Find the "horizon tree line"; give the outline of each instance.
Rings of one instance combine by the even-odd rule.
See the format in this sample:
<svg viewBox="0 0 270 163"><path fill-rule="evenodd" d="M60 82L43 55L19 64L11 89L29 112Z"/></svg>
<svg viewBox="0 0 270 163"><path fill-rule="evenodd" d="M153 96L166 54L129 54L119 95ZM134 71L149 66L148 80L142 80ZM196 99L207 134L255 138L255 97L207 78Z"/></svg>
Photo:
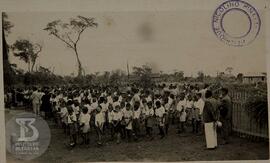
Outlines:
<svg viewBox="0 0 270 163"><path fill-rule="evenodd" d="M85 30L89 28L93 28L98 26L98 22L95 22L95 18L89 17L84 17L79 15L75 18L71 18L68 22L64 22L58 19L48 23L46 27L43 30L47 31L49 35L54 37L65 44L66 46L74 52L75 58L77 62L77 77L81 77L86 75L83 68L78 50L78 45L81 38ZM2 58L8 58L8 54L10 50L13 52L14 56L25 62L28 66L28 72L33 73L36 61L42 51L43 46L39 43L33 43L32 41L25 39L19 39L15 41L15 43L10 46L6 43L5 39L11 31L10 29L14 26L8 19L8 15L6 13L2 13L3 29L3 55L6 55ZM152 73L152 68L148 65L143 65L140 67L133 66L133 75L137 75L142 79L146 79L145 85L149 82L149 77ZM179 71L175 70L173 74L167 74L160 71L160 76L167 77L171 77L175 78L175 81L181 81L185 79L183 71ZM203 81L206 76L203 71L198 71L197 76L198 81ZM232 67L227 67L224 72L232 73L233 69ZM106 79L110 76L110 72L105 72ZM93 76L99 76L100 72L98 72ZM16 65L13 65L13 69L16 69ZM5 70L8 70L7 66L5 66ZM125 73L118 73L119 74L126 75ZM12 67L12 64L9 64L9 67ZM4 60L9 63L8 59ZM40 70L36 67L36 71ZM122 75L115 75L120 76Z"/></svg>

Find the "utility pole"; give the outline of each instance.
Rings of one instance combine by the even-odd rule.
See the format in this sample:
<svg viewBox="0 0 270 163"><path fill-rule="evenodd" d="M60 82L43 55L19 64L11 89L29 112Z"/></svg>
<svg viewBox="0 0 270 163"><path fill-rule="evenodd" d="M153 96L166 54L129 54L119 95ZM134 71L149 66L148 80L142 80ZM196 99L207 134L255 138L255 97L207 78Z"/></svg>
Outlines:
<svg viewBox="0 0 270 163"><path fill-rule="evenodd" d="M127 67L128 79L129 81L129 75L130 77L129 72L129 64L127 60Z"/></svg>

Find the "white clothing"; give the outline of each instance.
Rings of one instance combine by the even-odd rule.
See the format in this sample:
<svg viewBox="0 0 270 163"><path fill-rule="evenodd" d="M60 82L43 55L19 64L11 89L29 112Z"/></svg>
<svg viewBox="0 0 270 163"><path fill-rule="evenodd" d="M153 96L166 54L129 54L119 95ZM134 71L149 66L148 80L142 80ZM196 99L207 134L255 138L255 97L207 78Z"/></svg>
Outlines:
<svg viewBox="0 0 270 163"><path fill-rule="evenodd" d="M165 113L165 109L162 105L161 107L156 109L155 111L155 115L158 117L162 118Z"/></svg>
<svg viewBox="0 0 270 163"><path fill-rule="evenodd" d="M118 102L121 103L123 98L121 95L120 95L118 99Z"/></svg>
<svg viewBox="0 0 270 163"><path fill-rule="evenodd" d="M103 125L105 121L104 116L102 112L100 112L96 114L95 117L95 124L98 128L98 126L102 126Z"/></svg>
<svg viewBox="0 0 270 163"><path fill-rule="evenodd" d="M182 113L181 111L180 118L180 122L185 122L186 120L186 112L184 110Z"/></svg>
<svg viewBox="0 0 270 163"><path fill-rule="evenodd" d="M75 113L73 112L70 116L68 113L68 122L67 120L68 124L75 123L73 122L78 120L77 119Z"/></svg>
<svg viewBox="0 0 270 163"><path fill-rule="evenodd" d="M208 89L206 88L199 91L199 93L201 93L203 101L205 101L206 97L205 99L205 94Z"/></svg>
<svg viewBox="0 0 270 163"><path fill-rule="evenodd" d="M113 104L113 100L111 96L109 96L107 97L107 101L109 104Z"/></svg>
<svg viewBox="0 0 270 163"><path fill-rule="evenodd" d="M149 109L149 107L146 111L145 115L148 116L153 116L154 114L154 109L152 108Z"/></svg>
<svg viewBox="0 0 270 163"><path fill-rule="evenodd" d="M186 104L186 108L193 108L194 103L191 99L191 101L187 100Z"/></svg>
<svg viewBox="0 0 270 163"><path fill-rule="evenodd" d="M113 106L113 108L114 110L117 105L120 106L120 105L119 101L115 101L117 102L114 102L112 106Z"/></svg>
<svg viewBox="0 0 270 163"><path fill-rule="evenodd" d="M138 93L133 96L133 100L132 100L134 104L136 101L140 102L140 97Z"/></svg>
<svg viewBox="0 0 270 163"><path fill-rule="evenodd" d="M123 116L126 123L127 124L126 129L130 129L131 131L132 127L132 121L130 121L132 118L133 114L134 113L130 110L123 109Z"/></svg>
<svg viewBox="0 0 270 163"><path fill-rule="evenodd" d="M78 106L74 107L76 106L73 107L74 112L76 115L79 114L80 110L80 107Z"/></svg>
<svg viewBox="0 0 270 163"><path fill-rule="evenodd" d="M133 114L133 118L135 119L139 119L141 114L141 109L139 107L139 109L135 111L134 109Z"/></svg>
<svg viewBox="0 0 270 163"><path fill-rule="evenodd" d="M98 107L98 103L96 102L95 102L91 104L91 106L94 110Z"/></svg>
<svg viewBox="0 0 270 163"><path fill-rule="evenodd" d="M176 110L180 112L183 108L185 111L186 107L186 100L184 99L185 100L181 100L178 102Z"/></svg>
<svg viewBox="0 0 270 163"><path fill-rule="evenodd" d="M113 119L113 111L109 111L108 114L108 122L111 123Z"/></svg>
<svg viewBox="0 0 270 163"><path fill-rule="evenodd" d="M93 107L88 104L87 104L83 106L87 107L88 111L88 114L92 114L90 113L95 109Z"/></svg>
<svg viewBox="0 0 270 163"><path fill-rule="evenodd" d="M85 124L89 124L90 120L90 116L91 117L89 114L85 114L81 113L80 116L80 125Z"/></svg>
<svg viewBox="0 0 270 163"><path fill-rule="evenodd" d="M122 116L122 112L118 111L120 112L114 112L113 110L112 117L113 122L114 121L118 121L122 120L123 114Z"/></svg>
<svg viewBox="0 0 270 163"><path fill-rule="evenodd" d="M168 100L168 105L171 107L173 103L173 99L169 97Z"/></svg>
<svg viewBox="0 0 270 163"><path fill-rule="evenodd" d="M32 102L36 104L41 102L41 95L38 91L34 91L31 96L30 98L32 99Z"/></svg>
<svg viewBox="0 0 270 163"><path fill-rule="evenodd" d="M202 115L203 110L205 102L204 102L202 98L198 99L200 100L194 102L194 107L199 109L199 114Z"/></svg>
<svg viewBox="0 0 270 163"><path fill-rule="evenodd" d="M204 123L205 130L206 144L207 148L213 148L217 147L217 137L216 128L213 126L215 125L214 122L209 122L211 123Z"/></svg>
<svg viewBox="0 0 270 163"><path fill-rule="evenodd" d="M60 115L62 118L66 116L67 116L68 112L67 108L66 107L62 107L61 109L60 107Z"/></svg>
<svg viewBox="0 0 270 163"><path fill-rule="evenodd" d="M147 103L152 101L151 95L150 97L149 95L146 99Z"/></svg>

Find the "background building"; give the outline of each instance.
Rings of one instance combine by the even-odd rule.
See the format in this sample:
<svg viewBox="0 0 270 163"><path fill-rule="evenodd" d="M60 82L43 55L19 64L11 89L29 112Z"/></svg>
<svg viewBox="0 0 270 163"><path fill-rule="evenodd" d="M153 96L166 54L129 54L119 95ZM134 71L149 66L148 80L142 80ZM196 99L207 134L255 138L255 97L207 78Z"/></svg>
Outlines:
<svg viewBox="0 0 270 163"><path fill-rule="evenodd" d="M259 72L257 73L248 73L243 75L243 83L249 84L262 82L266 83L267 82L267 78L265 77L267 77L266 73L263 73Z"/></svg>

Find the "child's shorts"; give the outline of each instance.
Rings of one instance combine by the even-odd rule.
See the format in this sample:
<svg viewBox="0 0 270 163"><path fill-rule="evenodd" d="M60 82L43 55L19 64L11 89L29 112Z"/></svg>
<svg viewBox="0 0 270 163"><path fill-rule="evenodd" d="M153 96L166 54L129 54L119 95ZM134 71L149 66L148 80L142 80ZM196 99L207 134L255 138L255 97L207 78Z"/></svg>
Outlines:
<svg viewBox="0 0 270 163"><path fill-rule="evenodd" d="M165 119L163 118L157 117L157 121L159 126L164 126L165 124Z"/></svg>
<svg viewBox="0 0 270 163"><path fill-rule="evenodd" d="M186 108L186 116L187 120L191 120L192 119L192 115L193 109L191 108Z"/></svg>
<svg viewBox="0 0 270 163"><path fill-rule="evenodd" d="M132 125L133 129L135 130L139 130L140 128L140 123L139 119L134 119Z"/></svg>
<svg viewBox="0 0 270 163"><path fill-rule="evenodd" d="M147 120L147 127L153 127L155 125L155 121L154 117L149 117Z"/></svg>
<svg viewBox="0 0 270 163"><path fill-rule="evenodd" d="M199 109L195 109L194 112L195 116L194 116L196 121L199 121L200 120Z"/></svg>
<svg viewBox="0 0 270 163"><path fill-rule="evenodd" d="M85 124L82 128L82 133L88 133L90 130L90 125L89 124Z"/></svg>
<svg viewBox="0 0 270 163"><path fill-rule="evenodd" d="M129 121L129 119L124 120L126 121L126 126L125 124L126 127L124 128L131 130L132 130L132 121Z"/></svg>
<svg viewBox="0 0 270 163"><path fill-rule="evenodd" d="M185 122L186 120L186 116L187 116L185 111L181 113L180 118L180 122Z"/></svg>
<svg viewBox="0 0 270 163"><path fill-rule="evenodd" d="M70 134L76 134L78 131L77 123L71 123L70 125L69 123Z"/></svg>
<svg viewBox="0 0 270 163"><path fill-rule="evenodd" d="M171 119L175 117L175 115L171 110L169 113L169 118Z"/></svg>
<svg viewBox="0 0 270 163"><path fill-rule="evenodd" d="M121 130L121 124L119 123L115 126L114 127L114 131L116 132L120 132Z"/></svg>

